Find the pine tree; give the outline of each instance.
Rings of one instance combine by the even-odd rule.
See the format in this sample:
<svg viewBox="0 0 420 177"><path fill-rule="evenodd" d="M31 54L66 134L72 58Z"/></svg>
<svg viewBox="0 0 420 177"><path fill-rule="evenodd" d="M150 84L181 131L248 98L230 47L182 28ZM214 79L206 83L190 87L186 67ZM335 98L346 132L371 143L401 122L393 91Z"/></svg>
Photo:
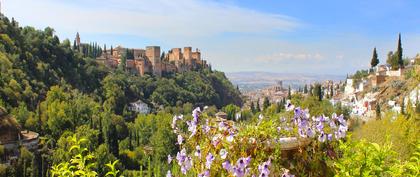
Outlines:
<svg viewBox="0 0 420 177"><path fill-rule="evenodd" d="M371 61L371 66L372 68L378 65L379 63L378 54L377 53L376 46L373 51L373 53Z"/></svg>
<svg viewBox="0 0 420 177"><path fill-rule="evenodd" d="M404 62L402 57L403 53L403 51L401 43L401 34L399 33L398 43L396 55L397 55L397 59L399 67L402 68L404 67Z"/></svg>

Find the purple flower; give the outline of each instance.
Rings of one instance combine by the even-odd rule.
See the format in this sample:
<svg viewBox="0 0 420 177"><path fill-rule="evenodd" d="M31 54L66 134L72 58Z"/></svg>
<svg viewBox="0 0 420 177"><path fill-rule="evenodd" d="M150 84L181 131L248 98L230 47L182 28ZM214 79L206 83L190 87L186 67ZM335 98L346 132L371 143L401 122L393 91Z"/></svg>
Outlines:
<svg viewBox="0 0 420 177"><path fill-rule="evenodd" d="M195 156L200 157L201 157L201 149L199 145L197 145L196 148Z"/></svg>
<svg viewBox="0 0 420 177"><path fill-rule="evenodd" d="M230 135L229 133L229 137L228 135L226 139L228 142L232 142L234 139L234 137L232 133Z"/></svg>
<svg viewBox="0 0 420 177"><path fill-rule="evenodd" d="M344 117L345 116L341 115L337 117L337 119L339 122L339 123L344 125L345 123L346 125L346 120L345 122Z"/></svg>
<svg viewBox="0 0 420 177"><path fill-rule="evenodd" d="M303 138L307 137L306 136L306 135L303 129L301 128L299 128L298 131L299 135Z"/></svg>
<svg viewBox="0 0 420 177"><path fill-rule="evenodd" d="M168 159L167 160L169 165L172 161L173 159L171 156L171 155L168 155Z"/></svg>
<svg viewBox="0 0 420 177"><path fill-rule="evenodd" d="M183 115L177 116L175 115L173 118L172 122L171 127L174 131L174 133L176 133L178 128L177 129L176 124L177 120L182 120L183 119Z"/></svg>
<svg viewBox="0 0 420 177"><path fill-rule="evenodd" d="M261 177L265 177L269 175L270 173L269 167L271 166L271 160L269 159L268 161L264 162L260 165L259 164L258 169L260 173L259 177L260 176Z"/></svg>
<svg viewBox="0 0 420 177"><path fill-rule="evenodd" d="M197 131L197 122L193 121L187 121L188 129L189 132L190 130L191 134L189 138L193 137L196 133Z"/></svg>
<svg viewBox="0 0 420 177"><path fill-rule="evenodd" d="M210 173L209 170L208 170L204 171L204 172L199 174L198 177L210 177Z"/></svg>
<svg viewBox="0 0 420 177"><path fill-rule="evenodd" d="M347 133L348 127L345 125L340 125L338 129L340 132L345 134L346 131Z"/></svg>
<svg viewBox="0 0 420 177"><path fill-rule="evenodd" d="M328 141L331 141L333 137L333 135L332 134L328 134L327 137Z"/></svg>
<svg viewBox="0 0 420 177"><path fill-rule="evenodd" d="M214 159L215 159L213 155L211 154L213 153L208 153L208 155L206 157L206 168L209 169L211 168L211 165Z"/></svg>
<svg viewBox="0 0 420 177"><path fill-rule="evenodd" d="M184 139L183 138L181 135L178 135L177 140L177 142L180 146L182 144Z"/></svg>
<svg viewBox="0 0 420 177"><path fill-rule="evenodd" d="M237 177L241 177L245 176L245 169L241 168L239 168L235 166L234 168L233 166L233 175Z"/></svg>
<svg viewBox="0 0 420 177"><path fill-rule="evenodd" d="M246 168L249 164L251 159L251 157L246 157L248 158L242 158L238 159L237 163L236 164L237 167L242 169Z"/></svg>
<svg viewBox="0 0 420 177"><path fill-rule="evenodd" d="M195 108L192 112L193 120L196 122L198 122L198 119L201 112L200 107Z"/></svg>
<svg viewBox="0 0 420 177"><path fill-rule="evenodd" d="M188 158L185 158L184 162L180 165L181 167L181 172L185 175L187 172L192 166L192 162L191 157L186 157Z"/></svg>
<svg viewBox="0 0 420 177"><path fill-rule="evenodd" d="M324 132L321 132L321 133L318 138L318 141L323 142L325 142L326 138L326 136Z"/></svg>
<svg viewBox="0 0 420 177"><path fill-rule="evenodd" d="M219 131L223 131L227 129L227 128L226 124L222 121L218 124L218 127Z"/></svg>
<svg viewBox="0 0 420 177"><path fill-rule="evenodd" d="M307 136L311 138L314 137L315 133L313 129L309 127L308 126L307 132Z"/></svg>
<svg viewBox="0 0 420 177"><path fill-rule="evenodd" d="M185 148L183 148L179 153L178 151L176 158L178 162L179 165L183 165L182 164L185 160L187 156Z"/></svg>
<svg viewBox="0 0 420 177"><path fill-rule="evenodd" d="M287 100L285 106L286 111L290 111L294 109L294 105L292 105L290 100Z"/></svg>
<svg viewBox="0 0 420 177"><path fill-rule="evenodd" d="M233 171L232 170L232 166L228 160L222 163L222 167L228 171L229 172Z"/></svg>
<svg viewBox="0 0 420 177"><path fill-rule="evenodd" d="M322 122L321 120L319 123L318 121L318 125L317 123L316 127L318 131L318 132L322 132L324 127L323 123Z"/></svg>
<svg viewBox="0 0 420 177"><path fill-rule="evenodd" d="M221 149L219 153L219 155L220 155L222 159L226 159L228 153L225 149Z"/></svg>
<svg viewBox="0 0 420 177"><path fill-rule="evenodd" d="M210 131L209 121L210 120L206 119L206 122L202 129L203 129L204 132L207 133Z"/></svg>
<svg viewBox="0 0 420 177"><path fill-rule="evenodd" d="M333 129L337 128L336 127L336 125L334 121L334 120L331 120L329 124L329 126Z"/></svg>

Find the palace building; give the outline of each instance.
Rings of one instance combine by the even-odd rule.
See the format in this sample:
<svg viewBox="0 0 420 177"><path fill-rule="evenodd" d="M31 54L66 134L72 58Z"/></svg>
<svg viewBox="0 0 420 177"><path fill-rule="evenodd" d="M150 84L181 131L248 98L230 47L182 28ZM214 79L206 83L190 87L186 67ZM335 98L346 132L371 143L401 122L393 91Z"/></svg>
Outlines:
<svg viewBox="0 0 420 177"><path fill-rule="evenodd" d="M183 72L193 70L200 68L204 68L208 67L207 61L201 58L201 53L198 49L192 50L192 47L184 47L184 51L180 48L173 48L165 54L161 52L160 46L148 46L144 49L133 49L125 48L121 46L117 46L117 47L102 51L101 55L98 57L96 57L96 61L103 64L108 67L113 68L117 68L120 64L122 60L122 56L126 56L126 70L134 74L137 74L141 76L145 74L151 74L155 75L160 76L164 73L172 73ZM75 39L76 46L85 45L85 44L80 43L80 36L78 32Z"/></svg>

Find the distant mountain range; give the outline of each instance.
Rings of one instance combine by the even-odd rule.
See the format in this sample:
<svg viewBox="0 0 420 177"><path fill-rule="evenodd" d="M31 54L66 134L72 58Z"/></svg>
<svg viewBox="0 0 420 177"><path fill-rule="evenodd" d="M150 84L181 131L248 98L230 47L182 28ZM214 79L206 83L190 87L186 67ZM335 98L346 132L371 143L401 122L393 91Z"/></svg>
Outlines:
<svg viewBox="0 0 420 177"><path fill-rule="evenodd" d="M344 81L346 77L345 75L318 74L309 74L287 73L283 73L261 72L233 72L231 73L226 73L226 75L231 82L235 85L238 85L241 91L251 91L267 87L275 84L279 81L283 81L283 86L286 87L290 86L295 89L300 87L306 84L317 82L321 82L327 80L331 80L335 82Z"/></svg>

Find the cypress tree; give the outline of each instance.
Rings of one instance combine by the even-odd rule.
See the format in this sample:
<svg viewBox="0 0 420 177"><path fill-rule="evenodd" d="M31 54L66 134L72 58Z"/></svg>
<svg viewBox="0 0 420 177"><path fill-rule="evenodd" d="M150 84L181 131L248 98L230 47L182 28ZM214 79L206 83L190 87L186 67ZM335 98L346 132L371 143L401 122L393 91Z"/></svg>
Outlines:
<svg viewBox="0 0 420 177"><path fill-rule="evenodd" d="M111 52L111 55L113 55L113 46L111 44L111 50L110 48Z"/></svg>
<svg viewBox="0 0 420 177"><path fill-rule="evenodd" d="M315 88L315 92L314 90L316 96L317 96L319 101L322 101L322 88L321 84L316 84Z"/></svg>
<svg viewBox="0 0 420 177"><path fill-rule="evenodd" d="M288 95L287 97L290 101L291 97L291 88L289 84L288 91Z"/></svg>
<svg viewBox="0 0 420 177"><path fill-rule="evenodd" d="M377 53L376 46L373 51L373 53L371 61L371 66L372 68L378 65L379 63L378 54Z"/></svg>
<svg viewBox="0 0 420 177"><path fill-rule="evenodd" d="M376 104L376 110L375 108L376 114L376 118L379 119L381 118L381 111L379 103Z"/></svg>
<svg viewBox="0 0 420 177"><path fill-rule="evenodd" d="M77 49L76 40L74 40L73 46L73 50L76 50Z"/></svg>
<svg viewBox="0 0 420 177"><path fill-rule="evenodd" d="M265 111L270 105L270 104L269 100L266 96L263 101L263 110Z"/></svg>
<svg viewBox="0 0 420 177"><path fill-rule="evenodd" d="M399 32L398 43L397 50L396 55L397 53L397 59L399 67L402 68L404 67L404 62L402 58L403 52L402 46L401 43L401 35Z"/></svg>
<svg viewBox="0 0 420 177"><path fill-rule="evenodd" d="M401 114L405 115L405 109L404 98L401 104Z"/></svg>
<svg viewBox="0 0 420 177"><path fill-rule="evenodd" d="M165 58L165 52L162 52L161 56L161 60L162 62Z"/></svg>
<svg viewBox="0 0 420 177"><path fill-rule="evenodd" d="M95 58L96 56L96 43L93 43L92 46L92 58Z"/></svg>
<svg viewBox="0 0 420 177"><path fill-rule="evenodd" d="M251 101L250 106L251 111L254 115L256 111L255 106L253 101Z"/></svg>
<svg viewBox="0 0 420 177"><path fill-rule="evenodd" d="M333 97L334 95L334 86L331 86L330 91L330 96Z"/></svg>
<svg viewBox="0 0 420 177"><path fill-rule="evenodd" d="M308 88L307 84L305 84L303 92L306 94L307 92L308 94Z"/></svg>
<svg viewBox="0 0 420 177"><path fill-rule="evenodd" d="M260 100L258 98L256 106L256 110L257 112L261 112L260 103L259 105Z"/></svg>

